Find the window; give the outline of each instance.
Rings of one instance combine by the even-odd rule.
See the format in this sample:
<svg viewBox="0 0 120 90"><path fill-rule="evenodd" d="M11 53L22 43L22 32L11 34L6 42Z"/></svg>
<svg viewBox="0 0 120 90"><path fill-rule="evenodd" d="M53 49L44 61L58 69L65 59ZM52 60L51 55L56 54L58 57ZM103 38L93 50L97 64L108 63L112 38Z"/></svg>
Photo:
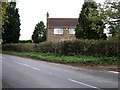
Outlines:
<svg viewBox="0 0 120 90"><path fill-rule="evenodd" d="M54 34L63 34L63 29L59 28L55 28L54 30Z"/></svg>
<svg viewBox="0 0 120 90"><path fill-rule="evenodd" d="M75 29L71 28L69 30L69 34L75 34Z"/></svg>

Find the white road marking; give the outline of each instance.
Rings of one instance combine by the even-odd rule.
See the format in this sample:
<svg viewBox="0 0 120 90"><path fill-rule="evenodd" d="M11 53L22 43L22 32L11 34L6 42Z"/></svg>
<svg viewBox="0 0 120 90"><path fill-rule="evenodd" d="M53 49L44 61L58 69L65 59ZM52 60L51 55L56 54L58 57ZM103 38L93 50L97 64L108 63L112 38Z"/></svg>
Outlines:
<svg viewBox="0 0 120 90"><path fill-rule="evenodd" d="M112 84L113 83L118 84L118 82L114 82L108 81L98 81L96 82L108 83Z"/></svg>
<svg viewBox="0 0 120 90"><path fill-rule="evenodd" d="M26 64L21 63L14 61L16 63L27 67L31 68L35 70L40 70L40 69L30 66Z"/></svg>
<svg viewBox="0 0 120 90"><path fill-rule="evenodd" d="M89 87L98 89L99 90L103 90L99 88L94 86L83 83L72 79L68 79L68 80L73 82L76 83L84 85Z"/></svg>
<svg viewBox="0 0 120 90"><path fill-rule="evenodd" d="M118 74L120 72L111 71L107 71L109 72Z"/></svg>
<svg viewBox="0 0 120 90"><path fill-rule="evenodd" d="M86 69L77 67L71 66L60 64L52 63L48 63L50 64L62 66L66 66L72 68L79 70L84 70L95 71L91 69L92 70L88 69ZM120 72L110 71L106 71L104 72L109 72L117 74ZM102 71L101 70L101 72L102 72Z"/></svg>

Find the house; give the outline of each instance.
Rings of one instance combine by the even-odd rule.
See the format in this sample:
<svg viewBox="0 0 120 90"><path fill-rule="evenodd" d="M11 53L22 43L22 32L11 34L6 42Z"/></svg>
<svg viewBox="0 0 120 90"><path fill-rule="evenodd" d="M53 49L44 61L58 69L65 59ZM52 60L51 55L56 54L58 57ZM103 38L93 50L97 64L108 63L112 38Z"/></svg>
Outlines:
<svg viewBox="0 0 120 90"><path fill-rule="evenodd" d="M75 28L78 23L78 19L76 18L49 18L49 15L47 11L47 38L46 38L48 42L54 41L52 42L67 40L72 40L76 39L75 34Z"/></svg>

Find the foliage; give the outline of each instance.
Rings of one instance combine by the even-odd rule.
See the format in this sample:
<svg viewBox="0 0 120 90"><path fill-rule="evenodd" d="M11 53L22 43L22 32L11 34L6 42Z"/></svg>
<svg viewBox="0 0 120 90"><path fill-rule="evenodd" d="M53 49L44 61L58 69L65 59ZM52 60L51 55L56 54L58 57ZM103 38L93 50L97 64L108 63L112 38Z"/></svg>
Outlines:
<svg viewBox="0 0 120 90"><path fill-rule="evenodd" d="M32 40L19 40L19 43L32 43Z"/></svg>
<svg viewBox="0 0 120 90"><path fill-rule="evenodd" d="M120 33L116 33L114 36L109 38L109 41L116 41L120 42Z"/></svg>
<svg viewBox="0 0 120 90"><path fill-rule="evenodd" d="M2 37L2 32L4 32L4 28L1 27L5 24L4 21L8 22L8 21L4 19L8 17L4 14L6 14L6 9L9 4L6 2L1 2L0 0L0 46L3 42Z"/></svg>
<svg viewBox="0 0 120 90"><path fill-rule="evenodd" d="M78 21L79 23L76 27L76 32L75 34L76 38L81 39L81 38L86 39L106 39L106 35L102 32L104 32L105 25L103 21L102 20L102 19L96 17L99 17L99 13L97 9L97 4L94 2L84 2L81 13L80 13Z"/></svg>
<svg viewBox="0 0 120 90"><path fill-rule="evenodd" d="M4 22L8 22L9 21L5 18L9 18L8 17L6 14L7 10L6 12L6 9L9 5L9 3L5 2L1 2L2 4L2 8L1 6L2 10L2 14L1 12L2 16L2 26L6 23ZM2 33L4 30L4 28L2 28Z"/></svg>
<svg viewBox="0 0 120 90"><path fill-rule="evenodd" d="M33 42L36 43L44 42L46 39L46 31L45 26L43 22L44 21L40 21L40 23L36 24L35 29L33 33L32 38Z"/></svg>
<svg viewBox="0 0 120 90"><path fill-rule="evenodd" d="M35 48L35 52L39 52L46 53L50 52L53 53L55 52L55 44L52 42L43 42L41 43L36 45Z"/></svg>
<svg viewBox="0 0 120 90"><path fill-rule="evenodd" d="M86 55L86 56L88 55L96 57L101 56L106 57L104 56L109 56L109 57L113 56L117 56L120 55L120 48L119 46L120 42L116 41L112 42L114 41L108 41L98 40L100 41L96 40L97 41L93 40L77 40L73 41L63 41L54 43L52 42L45 42L38 44L34 44L30 43L26 44L7 44L2 46L3 51L10 51L27 52L33 52L48 53L52 53L60 55L70 56L81 55Z"/></svg>
<svg viewBox="0 0 120 90"><path fill-rule="evenodd" d="M114 1L111 2L107 0L106 0L102 6L100 3L98 9L99 7L98 11L99 10L100 17L105 23L108 27L108 30L110 31L110 35L111 33L113 37L116 33L120 32L120 19L119 21L120 17L120 1L112 2Z"/></svg>
<svg viewBox="0 0 120 90"><path fill-rule="evenodd" d="M10 51L23 52L34 52L34 48L35 44L27 43L21 44L23 43L20 43L16 44L8 44L2 45L2 50L5 51L3 50L7 51L5 50Z"/></svg>
<svg viewBox="0 0 120 90"><path fill-rule="evenodd" d="M118 63L118 57L100 57L86 56L82 55L72 56L60 56L56 54L48 53L35 53L37 52L28 53L24 52L26 53L22 52L15 52L7 51L3 51L3 53L6 53L18 55L22 55L27 56L33 58L39 59L44 61L48 61L62 63L79 64L77 65L117 65Z"/></svg>
<svg viewBox="0 0 120 90"><path fill-rule="evenodd" d="M4 24L3 26L4 30L2 34L3 43L5 44L6 43L18 43L19 38L20 34L20 21L19 17L20 17L18 13L18 9L16 7L16 3L14 2L10 2L6 9L6 11L5 16L7 16L3 18L6 20L3 20Z"/></svg>

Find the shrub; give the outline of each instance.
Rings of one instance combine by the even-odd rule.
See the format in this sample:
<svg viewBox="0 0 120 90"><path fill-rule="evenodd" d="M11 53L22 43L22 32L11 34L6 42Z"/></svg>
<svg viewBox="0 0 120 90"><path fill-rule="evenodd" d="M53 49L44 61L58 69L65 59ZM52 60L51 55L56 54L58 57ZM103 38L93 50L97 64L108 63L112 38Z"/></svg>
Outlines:
<svg viewBox="0 0 120 90"><path fill-rule="evenodd" d="M82 55L99 56L118 56L118 55L120 52L120 42L114 41L115 42L111 41L107 41L101 40L97 41L93 40L76 40L72 41L68 40L70 41L53 42L45 42L38 44L29 43L21 44L7 44L2 46L4 51L9 51L26 52L33 52L50 53L54 53L60 55L71 56L78 55Z"/></svg>
<svg viewBox="0 0 120 90"><path fill-rule="evenodd" d="M109 41L119 41L120 43L120 32L114 35L114 36L109 38Z"/></svg>
<svg viewBox="0 0 120 90"><path fill-rule="evenodd" d="M82 41L76 40L74 41L66 41L58 42L56 46L56 54L63 55L74 55L83 54L83 52L84 42Z"/></svg>
<svg viewBox="0 0 120 90"><path fill-rule="evenodd" d="M90 46L88 50L89 54L89 55L98 56L117 56L118 54L118 44L120 44L119 42L115 42L105 41L97 41L96 43L91 45L91 48Z"/></svg>
<svg viewBox="0 0 120 90"><path fill-rule="evenodd" d="M55 47L53 46L55 46L53 42L43 42L39 44L36 44L35 47L35 52L39 52L48 53L49 52L54 53L55 51Z"/></svg>
<svg viewBox="0 0 120 90"><path fill-rule="evenodd" d="M24 45L22 46L24 50L22 51L25 52L35 52L35 44L31 43L26 43L21 45Z"/></svg>
<svg viewBox="0 0 120 90"><path fill-rule="evenodd" d="M2 50L5 51L10 51L23 52L34 52L34 44L27 43L25 44L6 44L2 46Z"/></svg>
<svg viewBox="0 0 120 90"><path fill-rule="evenodd" d="M32 40L19 40L19 43L32 43Z"/></svg>

